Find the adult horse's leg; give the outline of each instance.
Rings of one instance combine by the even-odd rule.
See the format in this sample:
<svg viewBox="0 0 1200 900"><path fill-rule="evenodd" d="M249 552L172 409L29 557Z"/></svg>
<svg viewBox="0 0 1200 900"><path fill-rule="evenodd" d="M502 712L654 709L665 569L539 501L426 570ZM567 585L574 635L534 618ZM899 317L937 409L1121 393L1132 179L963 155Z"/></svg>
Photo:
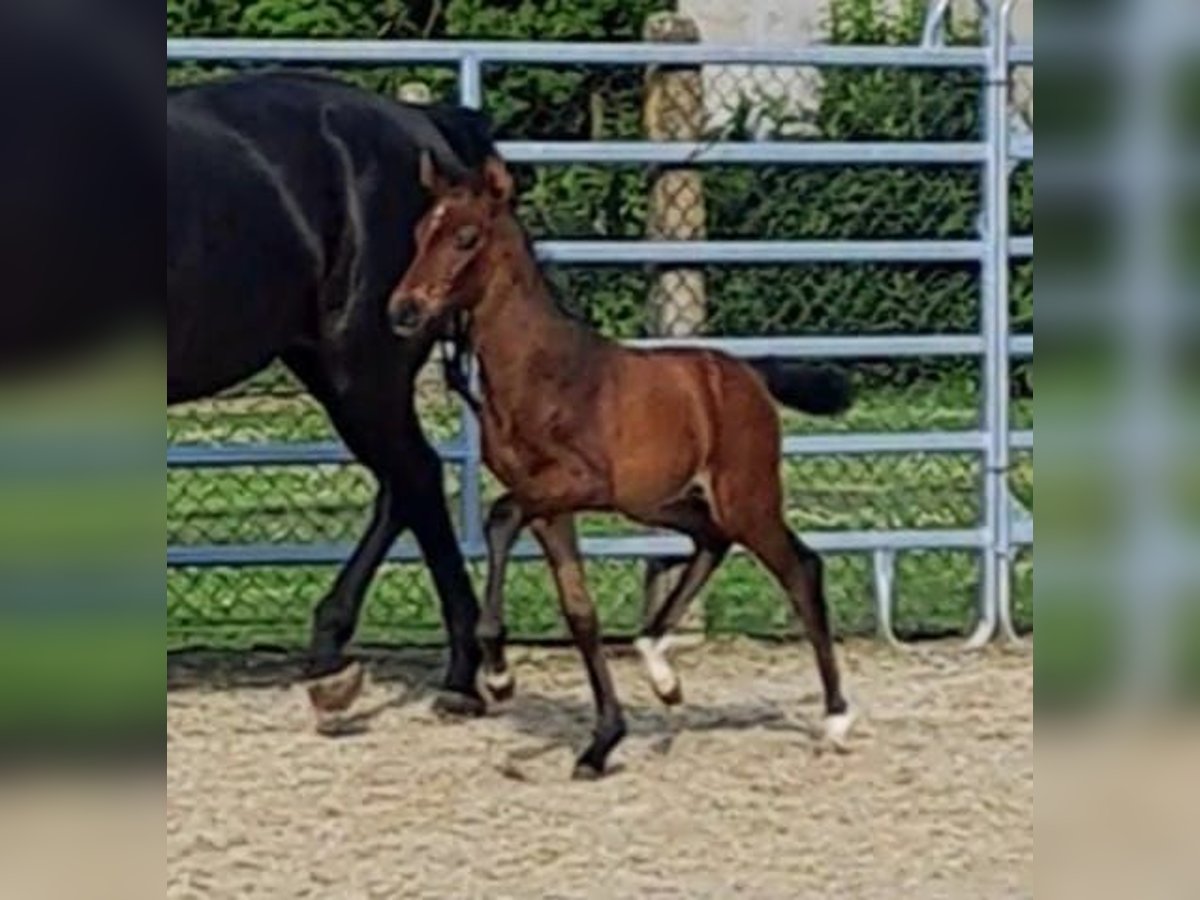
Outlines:
<svg viewBox="0 0 1200 900"><path fill-rule="evenodd" d="M526 520L525 514L511 494L504 494L492 505L488 514L485 530L488 552L488 567L486 591L477 632L483 656L485 685L496 700L504 700L511 696L516 684L507 666L505 648L507 633L504 620L504 582L510 551Z"/></svg>
<svg viewBox="0 0 1200 900"><path fill-rule="evenodd" d="M599 624L594 605L587 591L572 515L560 515L548 520L544 519L534 520L532 527L545 552L556 582L563 611L574 640L585 664L597 707L598 719L592 742L579 758L573 772L576 779L590 779L603 775L607 756L625 734L626 729L621 708L604 656Z"/></svg>
<svg viewBox="0 0 1200 900"><path fill-rule="evenodd" d="M449 641L449 661L444 683L446 691L434 704L438 711L454 715L481 715L487 710L476 684L481 658L477 637L479 607L450 517L443 485L442 461L414 423L412 435L398 452L408 461L404 469L407 476L400 483L407 525L412 529L432 575Z"/></svg>
<svg viewBox="0 0 1200 900"><path fill-rule="evenodd" d="M447 511L440 459L424 437L412 407L411 387L403 370L387 378L333 380L314 353L289 353L284 360L325 408L338 432L354 455L374 474L380 484L370 525L331 588L315 609L307 675L317 681L312 695L314 703L329 709L345 708L355 698L362 672L345 658L343 650L354 633L370 581L403 527L411 527L433 576L449 638L450 659L444 684L448 693L437 699L441 711L462 714L479 714L485 708L474 684L480 657L475 633L479 610Z"/></svg>

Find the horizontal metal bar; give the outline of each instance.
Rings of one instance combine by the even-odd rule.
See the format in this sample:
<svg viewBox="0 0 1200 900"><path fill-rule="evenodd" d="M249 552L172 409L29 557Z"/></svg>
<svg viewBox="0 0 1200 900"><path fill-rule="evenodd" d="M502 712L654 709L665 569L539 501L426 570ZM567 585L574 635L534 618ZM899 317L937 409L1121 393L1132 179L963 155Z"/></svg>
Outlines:
<svg viewBox="0 0 1200 900"><path fill-rule="evenodd" d="M338 442L271 442L267 443L212 445L178 444L169 446L167 450L167 466L171 468L225 468L247 466L294 466L355 463L356 459L344 445ZM462 462L467 459L466 449L459 443L443 443L435 447L444 461Z"/></svg>
<svg viewBox="0 0 1200 900"><path fill-rule="evenodd" d="M167 62L187 61L393 65L428 63L455 63L470 56L484 63L558 65L750 65L837 67L858 66L967 68L987 66L988 58L986 47L914 47L802 45L779 43L742 45L713 43L684 44L624 42L495 41L280 39L253 40L241 39L179 38L166 40Z"/></svg>
<svg viewBox="0 0 1200 900"><path fill-rule="evenodd" d="M167 467L172 468L222 468L242 466L284 466L352 463L355 458L344 445L335 442L309 443L270 443L243 445L171 445L167 451Z"/></svg>
<svg viewBox="0 0 1200 900"><path fill-rule="evenodd" d="M1034 146L1032 134L1023 134L1019 135L1012 135L1009 140L1009 154L1012 159L1023 161L1029 161L1033 159Z"/></svg>
<svg viewBox="0 0 1200 900"><path fill-rule="evenodd" d="M549 240L536 242L538 257L550 263L617 265L644 264L682 265L689 264L786 264L808 262L980 262L986 249L984 242L971 240L953 241L828 241L740 240L718 241L650 240Z"/></svg>
<svg viewBox="0 0 1200 900"><path fill-rule="evenodd" d="M1008 57L1011 65L1029 66L1033 64L1033 54L1034 48L1032 43L1019 43L1011 46L1008 51Z"/></svg>
<svg viewBox="0 0 1200 900"><path fill-rule="evenodd" d="M988 435L982 431L956 431L950 432L833 433L818 435L796 435L783 437L782 445L784 456L817 455L854 455L884 453L931 453L982 452L988 445ZM1019 450L1028 450L1033 448L1033 431L1013 431L1010 436L1010 447Z"/></svg>
<svg viewBox="0 0 1200 900"><path fill-rule="evenodd" d="M692 241L674 240L579 240L544 240L536 242L537 253L542 262L571 265L636 265L640 264L679 265L723 264L768 265L833 262L979 262L986 250L986 242L969 240L949 241L841 240L837 241L737 240ZM1011 238L1009 249L1013 258L1028 258L1033 256L1033 237Z"/></svg>
<svg viewBox="0 0 1200 900"><path fill-rule="evenodd" d="M884 453L930 453L975 452L984 450L987 445L986 435L980 431L956 432L914 432L804 435L784 437L782 444L784 456L808 455L853 455Z"/></svg>
<svg viewBox="0 0 1200 900"><path fill-rule="evenodd" d="M988 156L985 143L891 143L803 141L687 142L619 141L564 141L550 142L528 141L505 141L497 145L506 160L515 163L561 164L572 163L694 165L709 164L798 164L813 165L836 164L967 164L984 162Z"/></svg>
<svg viewBox="0 0 1200 900"><path fill-rule="evenodd" d="M1011 524L1010 529L1010 540L1013 545L1022 546L1029 546L1034 544L1034 528L1033 519L1022 521L1018 521Z"/></svg>
<svg viewBox="0 0 1200 900"><path fill-rule="evenodd" d="M839 433L788 436L783 439L782 451L785 456L846 454L974 452L986 449L986 434L979 431L952 432ZM174 445L167 449L168 468L222 468L252 466L290 466L355 463L354 457L343 444L336 442L314 442L301 444L273 443L247 445ZM458 463L467 459L466 449L456 444L442 444L438 450L443 460ZM1033 431L1016 431L1010 435L1010 445L1016 450L1030 450L1033 445Z"/></svg>
<svg viewBox="0 0 1200 900"><path fill-rule="evenodd" d="M929 335L925 336L783 337L707 338L648 338L629 341L629 345L646 348L680 348L697 347L719 350L741 358L761 358L771 356L802 358L877 358L935 356L968 356L981 354L985 348L982 338L974 335Z"/></svg>
<svg viewBox="0 0 1200 900"><path fill-rule="evenodd" d="M1020 236L1009 239L1009 256L1015 258L1031 258L1033 255L1033 236Z"/></svg>
<svg viewBox="0 0 1200 900"><path fill-rule="evenodd" d="M311 544L273 544L168 546L167 567L228 567L326 565L341 565L354 550L349 543L315 543ZM807 544L822 552L862 552L880 550L947 549L971 549L986 546L986 532L980 529L943 530L806 532L804 537ZM657 556L675 557L690 555L694 544L682 535L655 533L635 536L582 538L581 552L587 557L629 559ZM386 558L394 562L412 562L421 560L420 552L411 541L404 540L395 546ZM541 558L541 551L535 543L525 540L516 544L512 555L522 559ZM466 554L478 557L480 548L463 547Z"/></svg>
<svg viewBox="0 0 1200 900"><path fill-rule="evenodd" d="M743 358L760 358L772 356L803 358L881 358L957 356L978 356L984 352L985 346L982 337L975 335L881 335L877 336L846 336L709 338L697 337L675 338L646 338L627 341L628 345L645 348L677 348L698 347L718 350ZM1029 358L1033 353L1033 335L1015 335L1010 340L1010 355Z"/></svg>

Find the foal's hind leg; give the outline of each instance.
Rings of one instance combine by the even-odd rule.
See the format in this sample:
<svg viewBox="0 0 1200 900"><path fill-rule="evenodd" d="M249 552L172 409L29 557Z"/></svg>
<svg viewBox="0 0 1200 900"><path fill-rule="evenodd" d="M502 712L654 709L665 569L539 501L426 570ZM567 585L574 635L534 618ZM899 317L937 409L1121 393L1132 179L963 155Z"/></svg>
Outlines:
<svg viewBox="0 0 1200 900"><path fill-rule="evenodd" d="M725 557L729 547L728 543L703 546L698 544L695 554L689 558L680 579L661 606L653 612L635 641L635 647L641 656L652 687L661 701L669 706L682 702L682 690L680 680L666 657L670 632L684 616L690 604Z"/></svg>
<svg viewBox="0 0 1200 900"><path fill-rule="evenodd" d="M574 640L584 660L597 707L598 719L592 742L579 758L574 771L574 778L596 778L603 774L608 754L624 736L626 729L621 708L604 656L599 624L594 605L587 591L572 515L561 515L552 518L535 520L532 527L544 550L554 575L563 611Z"/></svg>
<svg viewBox="0 0 1200 900"><path fill-rule="evenodd" d="M691 603L726 556L731 544L711 518L707 503L699 498L688 498L664 508L652 518L652 522L691 534L696 544L696 551L687 561L680 579L660 606L650 611L634 646L641 656L652 687L661 701L671 706L682 702L682 688L678 677L666 657L669 633L685 615Z"/></svg>
<svg viewBox="0 0 1200 900"><path fill-rule="evenodd" d="M484 680L488 690L496 700L504 700L511 696L515 686L513 676L508 670L505 654L506 630L504 619L504 582L510 551L526 520L524 512L511 494L504 494L489 509L485 530L488 553L488 566L486 592L477 631L483 656Z"/></svg>
<svg viewBox="0 0 1200 900"><path fill-rule="evenodd" d="M845 739L853 720L853 715L841 691L839 672L835 657L824 589L823 563L819 555L797 538L782 519L775 518L753 526L740 539L768 568L784 588L795 610L801 619L813 648L824 691L826 736L834 743L840 745Z"/></svg>

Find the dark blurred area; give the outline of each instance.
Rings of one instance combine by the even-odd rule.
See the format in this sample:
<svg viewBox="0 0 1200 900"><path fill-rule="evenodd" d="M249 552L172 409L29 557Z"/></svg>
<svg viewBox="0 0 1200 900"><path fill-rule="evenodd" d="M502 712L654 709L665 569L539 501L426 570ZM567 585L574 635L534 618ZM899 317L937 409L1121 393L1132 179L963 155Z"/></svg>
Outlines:
<svg viewBox="0 0 1200 900"><path fill-rule="evenodd" d="M165 169L161 135L161 102L165 64L160 56L146 57L147 44L161 38L161 11L155 8L157 28L150 28L150 3L130 0L7 0L0 8L0 271L4 271L4 293L0 331L0 377L13 377L118 336L152 311L151 298L161 287L159 253Z"/></svg>
<svg viewBox="0 0 1200 900"><path fill-rule="evenodd" d="M163 28L160 8L131 0L5 0L0 5L0 443L0 767L20 762L161 760L162 751L162 460L161 413L164 388L162 337L155 329L159 303L165 163L162 146Z"/></svg>
<svg viewBox="0 0 1200 900"><path fill-rule="evenodd" d="M162 562L164 353L158 331L164 185L162 11L147 0L0 0L0 873L0 894L33 898L155 896L158 889L143 849L161 832L161 770L163 755Z"/></svg>

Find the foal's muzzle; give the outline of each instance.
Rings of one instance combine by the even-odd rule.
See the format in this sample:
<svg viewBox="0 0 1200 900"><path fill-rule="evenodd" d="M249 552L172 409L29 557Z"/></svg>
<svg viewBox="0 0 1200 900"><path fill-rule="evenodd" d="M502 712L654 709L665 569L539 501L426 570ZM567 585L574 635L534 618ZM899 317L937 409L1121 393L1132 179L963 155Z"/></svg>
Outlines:
<svg viewBox="0 0 1200 900"><path fill-rule="evenodd" d="M389 311L389 319L392 330L398 336L407 338L413 335L420 327L422 323L422 317L417 307L411 300L404 299L392 305Z"/></svg>

